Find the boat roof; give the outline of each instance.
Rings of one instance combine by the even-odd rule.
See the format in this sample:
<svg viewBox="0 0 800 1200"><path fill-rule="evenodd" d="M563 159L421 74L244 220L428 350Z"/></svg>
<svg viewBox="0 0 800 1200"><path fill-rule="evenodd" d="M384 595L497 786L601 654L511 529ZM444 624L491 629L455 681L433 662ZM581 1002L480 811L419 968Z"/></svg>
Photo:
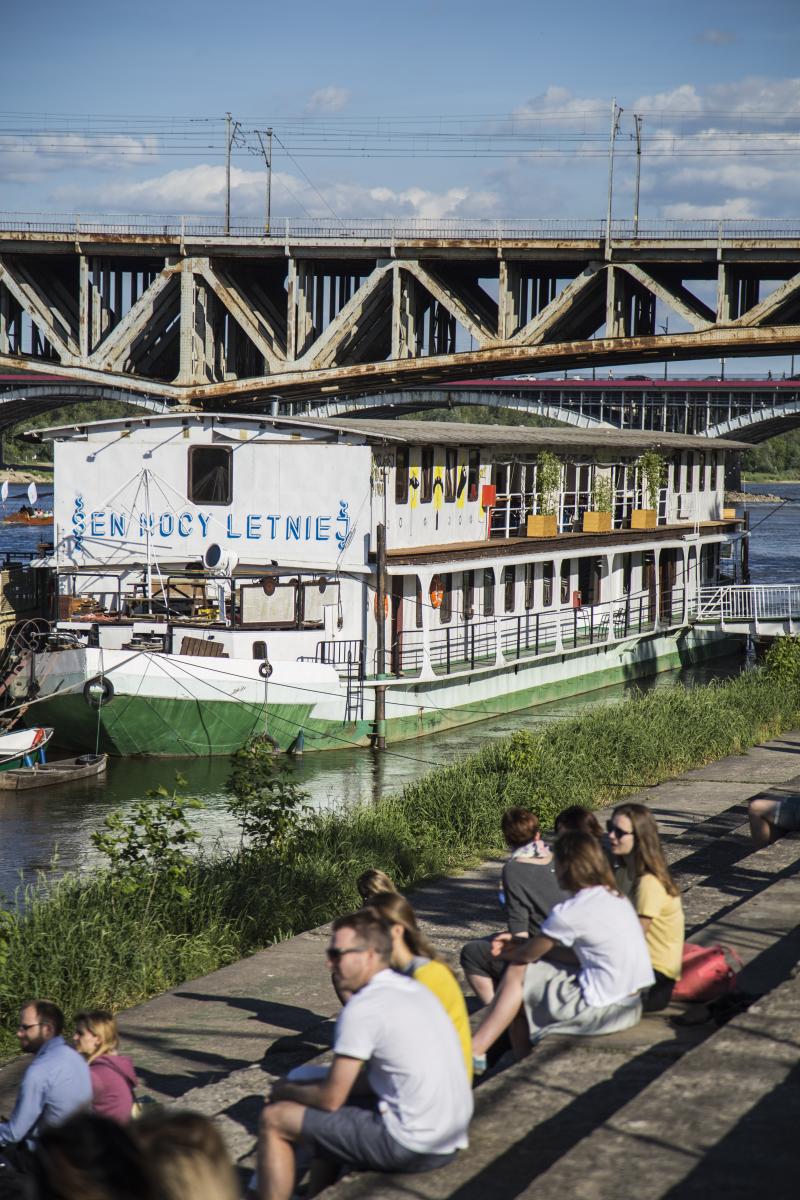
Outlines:
<svg viewBox="0 0 800 1200"><path fill-rule="evenodd" d="M642 430L621 430L611 427L532 426L470 423L389 418L380 419L292 417L230 413L223 414L174 412L165 414L121 417L95 422L74 423L29 431L31 435L47 440L57 440L85 436L88 431L176 423L211 423L216 427L232 426L270 428L277 432L282 430L353 437L371 443L403 445L433 444L451 446L499 447L545 449L549 447L626 449L635 452L651 449L671 450L716 448L730 451L753 449L749 443L705 436Z"/></svg>

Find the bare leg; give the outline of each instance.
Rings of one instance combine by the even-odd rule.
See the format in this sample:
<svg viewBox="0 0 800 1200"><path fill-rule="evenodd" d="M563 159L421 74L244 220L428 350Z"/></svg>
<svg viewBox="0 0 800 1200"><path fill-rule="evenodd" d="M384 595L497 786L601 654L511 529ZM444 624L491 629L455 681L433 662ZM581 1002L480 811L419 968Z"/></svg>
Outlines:
<svg viewBox="0 0 800 1200"><path fill-rule="evenodd" d="M261 1115L258 1148L258 1169L260 1193L260 1200L289 1200L294 1190L295 1176L294 1143L299 1139L306 1107L286 1100L275 1103L266 1105Z"/></svg>
<svg viewBox="0 0 800 1200"><path fill-rule="evenodd" d="M496 992L494 981L488 976L473 974L466 974L466 979L475 996L485 1005L490 1005Z"/></svg>
<svg viewBox="0 0 800 1200"><path fill-rule="evenodd" d="M784 834L774 823L778 805L776 801L764 799L757 799L750 802L748 808L748 813L751 835L755 847L759 849L767 847Z"/></svg>
<svg viewBox="0 0 800 1200"><path fill-rule="evenodd" d="M505 972L492 1002L473 1039L473 1051L475 1055L484 1055L505 1030L507 1030L516 1016L522 1004L522 987L524 975L527 968L526 964L509 964Z"/></svg>

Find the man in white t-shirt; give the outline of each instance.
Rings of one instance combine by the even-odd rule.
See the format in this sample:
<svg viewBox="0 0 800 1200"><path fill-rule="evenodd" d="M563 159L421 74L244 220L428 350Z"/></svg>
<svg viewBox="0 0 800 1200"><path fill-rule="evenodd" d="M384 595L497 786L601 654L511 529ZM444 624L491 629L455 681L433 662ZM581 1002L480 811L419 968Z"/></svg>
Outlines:
<svg viewBox="0 0 800 1200"><path fill-rule="evenodd" d="M327 955L336 987L353 994L337 1020L332 1069L323 1080L305 1083L282 1080L272 1085L262 1117L259 1141L259 1181L262 1200L288 1200L295 1186L294 1144L301 1140L310 1145L314 1157L309 1194L313 1196L336 1177L340 1167L409 1173L431 1170L450 1161L467 1143L467 1129L474 1105L457 1034L440 1001L424 986L389 969L391 938L387 926L375 915L365 911L335 920ZM348 1104L366 1062L370 1099L368 1106Z"/></svg>

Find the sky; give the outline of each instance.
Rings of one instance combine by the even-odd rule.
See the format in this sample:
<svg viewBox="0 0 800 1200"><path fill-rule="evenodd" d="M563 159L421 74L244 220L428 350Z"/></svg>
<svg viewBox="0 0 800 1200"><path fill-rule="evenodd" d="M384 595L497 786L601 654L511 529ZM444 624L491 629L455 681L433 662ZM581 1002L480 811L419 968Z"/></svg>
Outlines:
<svg viewBox="0 0 800 1200"><path fill-rule="evenodd" d="M606 213L611 98L623 106L615 148L615 217L630 218L634 206L634 112L642 116L641 220L794 217L800 176L800 9L796 1L674 0L671 4L615 3L459 0L406 0L404 6L373 0L281 4L236 0L226 6L204 0L139 0L134 4L30 0L4 12L4 60L0 88L0 210L34 212L125 212L223 215L225 184L225 112L238 124L232 158L232 219L248 224L264 216L266 170L255 131L274 128L272 216L564 218L601 219Z"/></svg>
<svg viewBox="0 0 800 1200"><path fill-rule="evenodd" d="M257 132L273 128L271 218L366 218L602 220L606 214L612 100L622 106L615 143L614 217L631 219L634 203L636 113L642 118L640 221L781 219L800 222L800 4L795 0L678 0L669 3L509 0L494 5L483 0L347 0L276 4L271 0L141 0L126 4L79 0L30 0L4 6L0 114L0 212L199 215L217 223L225 215L225 113L232 118L231 214L233 223L258 226L265 218L266 167Z"/></svg>

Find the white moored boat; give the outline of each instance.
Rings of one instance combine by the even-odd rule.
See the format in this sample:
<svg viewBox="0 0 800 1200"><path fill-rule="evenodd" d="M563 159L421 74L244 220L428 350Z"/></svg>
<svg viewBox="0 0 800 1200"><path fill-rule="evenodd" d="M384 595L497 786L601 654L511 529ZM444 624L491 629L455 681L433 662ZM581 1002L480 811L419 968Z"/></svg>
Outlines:
<svg viewBox="0 0 800 1200"><path fill-rule="evenodd" d="M6 686L13 701L35 700L29 715L57 726L60 743L118 754L201 755L230 753L258 732L285 749L303 742L306 750L365 745L384 732L389 742L729 652L733 639L711 626L694 627L690 618L699 587L738 576L742 527L723 506L724 458L739 444L680 435L408 421L325 420L177 413L51 429L41 433L55 443L55 603L51 628L17 640L6 665ZM381 565L386 593L376 599Z"/></svg>

